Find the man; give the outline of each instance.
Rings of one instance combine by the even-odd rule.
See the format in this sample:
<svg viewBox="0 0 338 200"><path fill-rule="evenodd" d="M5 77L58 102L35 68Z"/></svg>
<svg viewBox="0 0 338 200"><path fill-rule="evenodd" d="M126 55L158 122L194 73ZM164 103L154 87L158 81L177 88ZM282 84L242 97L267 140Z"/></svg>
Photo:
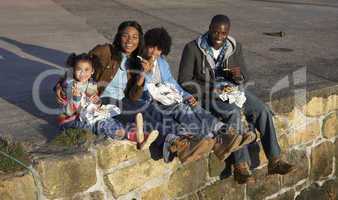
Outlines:
<svg viewBox="0 0 338 200"><path fill-rule="evenodd" d="M214 151L217 157L223 160L233 151L248 143L252 142L256 137L254 133L247 133L242 136L238 134L236 130L228 132L228 126L199 106L193 96L183 90L173 77L171 73L170 67L165 58L165 56L169 54L171 45L171 38L167 31L163 28L154 28L147 31L144 36L145 42L145 49L143 54L143 58L140 57L144 73L141 73L136 84L132 83L135 86L144 86L144 92L138 94L138 96L134 93L130 96L133 101L145 101L157 108L166 118L169 123L174 122L179 123L185 131L195 138L216 138L217 142L214 147ZM192 154L197 156L195 159L205 153L213 147L214 143L206 143L207 147L203 150L202 146L195 150L201 152L198 154ZM171 146L170 141L166 140L164 145ZM177 134L171 137L177 137ZM179 157L182 162L181 155Z"/></svg>
<svg viewBox="0 0 338 200"><path fill-rule="evenodd" d="M182 54L179 72L179 82L185 90L200 98L203 106L209 108L213 114L220 117L224 120L235 117L240 118L242 109L252 131L258 130L261 134L261 140L264 151L269 160L268 167L268 174L286 174L293 170L294 166L282 160L280 155L281 151L277 141L276 134L270 109L260 100L247 90L242 90L245 97L245 101L244 105L240 105L222 100L220 96L227 88L241 88L242 84L247 80L247 75L243 57L241 45L233 37L229 36L230 26L230 21L228 17L224 15L217 15L212 18L208 31L200 36L196 39L186 44ZM234 178L239 183L247 183L254 180L248 167L249 155L247 148L243 148L233 153L234 161Z"/></svg>

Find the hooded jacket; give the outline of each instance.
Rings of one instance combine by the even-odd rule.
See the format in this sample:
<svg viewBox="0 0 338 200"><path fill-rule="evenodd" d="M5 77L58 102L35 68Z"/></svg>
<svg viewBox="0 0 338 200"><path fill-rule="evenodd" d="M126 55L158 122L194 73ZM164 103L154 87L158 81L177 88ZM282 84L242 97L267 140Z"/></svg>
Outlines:
<svg viewBox="0 0 338 200"><path fill-rule="evenodd" d="M213 59L201 46L201 41L202 35L196 39L186 44L183 51L179 70L178 81L186 91L196 97L202 96L204 98L212 91L214 83L216 82L214 69L215 67L215 63ZM237 42L232 36L227 36L226 42L228 47L225 52L224 57L222 64L223 67L228 69L232 66L239 66L241 71L242 78L243 79L239 82L234 81L230 73L224 73L223 78L227 81L231 82L235 84L239 84L244 82L248 80L246 67L244 61L243 57L241 44Z"/></svg>

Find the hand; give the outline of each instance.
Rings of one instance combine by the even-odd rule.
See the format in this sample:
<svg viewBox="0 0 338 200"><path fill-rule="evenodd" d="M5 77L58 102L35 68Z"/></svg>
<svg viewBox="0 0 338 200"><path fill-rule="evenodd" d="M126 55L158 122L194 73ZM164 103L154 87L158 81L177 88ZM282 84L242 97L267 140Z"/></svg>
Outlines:
<svg viewBox="0 0 338 200"><path fill-rule="evenodd" d="M220 94L224 91L222 89L218 88L214 88L212 91L213 94Z"/></svg>
<svg viewBox="0 0 338 200"><path fill-rule="evenodd" d="M233 66L231 67L230 68L230 72L233 78L236 79L241 79L241 74L240 67L238 66Z"/></svg>
<svg viewBox="0 0 338 200"><path fill-rule="evenodd" d="M80 97L81 95L81 93L76 82L74 82L72 89L72 95L76 97Z"/></svg>
<svg viewBox="0 0 338 200"><path fill-rule="evenodd" d="M89 99L92 103L97 104L101 103L100 102L100 97L97 95L92 95Z"/></svg>
<svg viewBox="0 0 338 200"><path fill-rule="evenodd" d="M191 96L187 99L189 105L192 107L194 107L198 105L198 102L195 97Z"/></svg>
<svg viewBox="0 0 338 200"><path fill-rule="evenodd" d="M61 105L64 105L65 103L66 96L64 91L63 91L62 87L60 83L57 83L56 88L56 102Z"/></svg>
<svg viewBox="0 0 338 200"><path fill-rule="evenodd" d="M153 56L151 56L149 60L144 59L143 58L141 62L143 69L143 71L147 73L151 71L153 69L154 65L155 57Z"/></svg>

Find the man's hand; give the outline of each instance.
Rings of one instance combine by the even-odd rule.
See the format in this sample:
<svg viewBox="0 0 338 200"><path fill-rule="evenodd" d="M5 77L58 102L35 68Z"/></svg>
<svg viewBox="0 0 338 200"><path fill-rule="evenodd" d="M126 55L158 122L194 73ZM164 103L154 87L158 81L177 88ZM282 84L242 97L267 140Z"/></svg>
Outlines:
<svg viewBox="0 0 338 200"><path fill-rule="evenodd" d="M230 72L234 80L240 80L241 78L241 74L240 67L238 66L233 66L231 67L230 68Z"/></svg>
<svg viewBox="0 0 338 200"><path fill-rule="evenodd" d="M64 105L65 103L66 96L65 93L62 89L62 87L60 83L57 83L55 90L56 92L56 102L60 105Z"/></svg>
<svg viewBox="0 0 338 200"><path fill-rule="evenodd" d="M192 107L194 107L198 105L198 102L195 97L191 96L187 98L188 104Z"/></svg>

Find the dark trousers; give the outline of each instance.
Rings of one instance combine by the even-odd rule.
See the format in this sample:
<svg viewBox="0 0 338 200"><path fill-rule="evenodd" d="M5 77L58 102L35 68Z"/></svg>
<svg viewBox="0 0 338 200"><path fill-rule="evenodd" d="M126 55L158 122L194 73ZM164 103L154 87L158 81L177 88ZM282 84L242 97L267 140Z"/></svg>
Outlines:
<svg viewBox="0 0 338 200"><path fill-rule="evenodd" d="M276 133L273 122L272 113L270 109L259 99L255 95L250 92L245 90L246 101L244 105L240 110L240 108L233 104L229 104L220 100L215 100L211 102L210 109L213 114L220 117L232 126L236 127L238 129L243 133L243 128L240 122L241 115L241 111L242 110L249 124L250 129L254 132L256 128L261 134L261 141L263 148L264 152L268 159L280 156L280 148L277 140ZM245 162L249 162L250 160L249 154L247 146L233 153L233 156L235 164Z"/></svg>

